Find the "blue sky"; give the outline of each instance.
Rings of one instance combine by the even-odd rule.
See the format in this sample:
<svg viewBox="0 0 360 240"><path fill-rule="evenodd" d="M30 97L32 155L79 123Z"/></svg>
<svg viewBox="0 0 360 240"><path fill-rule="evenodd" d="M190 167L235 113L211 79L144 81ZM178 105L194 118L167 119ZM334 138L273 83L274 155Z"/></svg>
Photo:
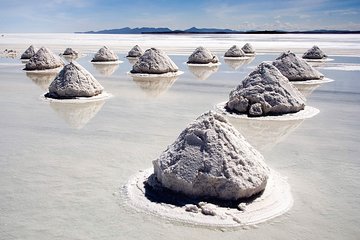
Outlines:
<svg viewBox="0 0 360 240"><path fill-rule="evenodd" d="M360 0L236 0L151 0L134 0L130 1L114 0L32 0L28 1L18 0L0 0L0 32L69 32L130 27L140 27L144 26L157 27L168 27L172 29L185 29L193 26L202 27L229 28L239 30L272 30L276 29L289 30L337 29L360 30Z"/></svg>

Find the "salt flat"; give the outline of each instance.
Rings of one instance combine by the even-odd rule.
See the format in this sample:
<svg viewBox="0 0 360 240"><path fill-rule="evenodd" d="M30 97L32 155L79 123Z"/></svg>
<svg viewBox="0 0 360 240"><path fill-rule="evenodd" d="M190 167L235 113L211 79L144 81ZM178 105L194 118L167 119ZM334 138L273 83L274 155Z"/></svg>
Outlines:
<svg viewBox="0 0 360 240"><path fill-rule="evenodd" d="M178 35L93 35L71 34L6 34L0 40L0 49L13 48L20 53L32 43L38 47L45 45L60 55L68 46L86 55L78 59L79 63L94 75L112 97L100 103L88 103L78 107L55 105L40 99L49 80L28 77L19 59L0 58L0 110L0 239L230 239L357 239L360 234L360 194L358 190L360 179L359 145L360 141L360 71L354 67L360 64L360 35ZM152 166L152 160L156 159L187 125L202 113L211 109L217 103L227 101L229 92L262 61L272 61L284 50L290 49L299 54L317 43L334 61L324 63L318 69L327 77L335 81L320 85L308 97L307 104L320 110L316 116L296 123L294 128L275 124L267 129L262 120L239 125L244 132L252 134L257 128L263 130L264 138L255 135L250 142L255 146L267 145L259 148L268 165L287 178L294 200L294 205L286 214L246 230L198 227L163 219L133 210L124 203L118 193L120 188L138 171ZM133 80L127 73L132 66L124 56L136 43L145 49L151 46L163 48L184 73L174 80L164 83ZM244 64L235 70L220 58L221 66L204 80L197 79L184 63L195 47L204 45L219 55L235 44L241 45L250 41L258 53L253 61ZM103 45L111 47L123 62L112 73L104 75L90 63L94 53ZM264 139L269 139L270 144L263 143Z"/></svg>

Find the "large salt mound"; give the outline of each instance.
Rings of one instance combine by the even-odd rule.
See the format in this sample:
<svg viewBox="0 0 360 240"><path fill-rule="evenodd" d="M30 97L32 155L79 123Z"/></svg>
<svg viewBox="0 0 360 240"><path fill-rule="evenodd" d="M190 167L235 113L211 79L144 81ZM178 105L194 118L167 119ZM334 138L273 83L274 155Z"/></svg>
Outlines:
<svg viewBox="0 0 360 240"><path fill-rule="evenodd" d="M245 55L244 51L239 48L238 46L234 45L223 55L226 57L245 57Z"/></svg>
<svg viewBox="0 0 360 240"><path fill-rule="evenodd" d="M59 56L55 55L52 51L47 48L43 47L41 47L35 54L35 55L31 57L28 63L26 63L24 71L25 70L43 70L52 69L60 67L64 65L64 63Z"/></svg>
<svg viewBox="0 0 360 240"><path fill-rule="evenodd" d="M140 57L144 52L142 48L140 46L136 45L128 52L127 57Z"/></svg>
<svg viewBox="0 0 360 240"><path fill-rule="evenodd" d="M189 56L188 61L187 63L192 64L201 64L218 63L219 61L219 60L216 55L215 55L207 49L203 47L197 47L194 52Z"/></svg>
<svg viewBox="0 0 360 240"><path fill-rule="evenodd" d="M302 58L307 59L322 59L327 57L327 56L319 47L315 45L316 46L314 46L310 49L305 52L302 57Z"/></svg>
<svg viewBox="0 0 360 240"><path fill-rule="evenodd" d="M21 59L29 59L33 56L34 56L37 51L37 49L32 45L30 46L29 46L21 56Z"/></svg>
<svg viewBox="0 0 360 240"><path fill-rule="evenodd" d="M255 52L255 51L251 44L250 43L246 43L242 48L241 50L246 54L254 54Z"/></svg>
<svg viewBox="0 0 360 240"><path fill-rule="evenodd" d="M289 82L287 78L282 75L275 67L268 63L263 62L251 73L230 93L229 100L226 104L227 111L246 114L252 116L277 115L297 112L304 109L305 105L305 100L301 93Z"/></svg>
<svg viewBox="0 0 360 240"><path fill-rule="evenodd" d="M178 67L176 65L164 52L159 49L155 48L151 48L145 51L145 52L133 66L132 70L129 72L133 73L154 74L162 74L172 72L176 72L178 71Z"/></svg>
<svg viewBox="0 0 360 240"><path fill-rule="evenodd" d="M101 48L100 48L91 61L94 62L102 62L117 61L118 59L117 55L111 50L107 47L105 46Z"/></svg>
<svg viewBox="0 0 360 240"><path fill-rule="evenodd" d="M273 63L274 66L286 77L291 81L304 81L309 80L322 79L324 76L305 61L305 60L298 57L293 53L289 51L281 54Z"/></svg>
<svg viewBox="0 0 360 240"><path fill-rule="evenodd" d="M90 97L98 95L102 93L103 88L97 80L85 69L76 62L71 62L65 66L54 80L49 87L49 92L44 96L46 97L58 99L68 99L80 97Z"/></svg>
<svg viewBox="0 0 360 240"><path fill-rule="evenodd" d="M162 186L175 192L179 192L188 196L196 198L215 198L221 200L237 200L243 198L247 198L264 190L268 179L269 170L265 163L262 155L250 145L238 131L223 117L215 112L209 111L199 117L184 130L173 144L170 145L160 156L157 160L153 161L154 169L154 174L157 180Z"/></svg>

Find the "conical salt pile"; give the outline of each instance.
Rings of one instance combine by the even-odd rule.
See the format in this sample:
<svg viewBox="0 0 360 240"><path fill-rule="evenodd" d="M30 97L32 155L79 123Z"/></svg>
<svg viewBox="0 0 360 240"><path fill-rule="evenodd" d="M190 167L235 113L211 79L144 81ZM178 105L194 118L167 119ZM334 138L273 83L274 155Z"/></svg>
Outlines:
<svg viewBox="0 0 360 240"><path fill-rule="evenodd" d="M118 60L118 58L116 54L111 50L107 47L105 46L101 48L100 48L91 61L94 62L113 62Z"/></svg>
<svg viewBox="0 0 360 240"><path fill-rule="evenodd" d="M35 54L35 55L31 57L28 63L26 63L24 71L25 70L30 70L28 71L35 70L43 70L52 69L60 67L64 65L64 63L59 56L55 55L52 51L47 48L43 47L41 47Z"/></svg>

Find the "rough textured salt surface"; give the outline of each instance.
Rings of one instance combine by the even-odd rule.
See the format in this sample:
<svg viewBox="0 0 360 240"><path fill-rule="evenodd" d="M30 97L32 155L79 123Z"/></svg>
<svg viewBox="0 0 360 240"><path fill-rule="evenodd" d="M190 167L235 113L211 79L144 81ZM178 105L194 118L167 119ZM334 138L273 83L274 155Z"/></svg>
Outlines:
<svg viewBox="0 0 360 240"><path fill-rule="evenodd" d="M197 47L194 52L189 56L188 61L187 63L194 64L205 64L214 63L218 63L219 61L218 57L211 52L207 49L203 47Z"/></svg>
<svg viewBox="0 0 360 240"><path fill-rule="evenodd" d="M267 115L278 115L297 112L305 108L305 99L301 93L273 66L269 63L263 62L251 73L233 90L231 92L229 96L229 100L226 105L228 111L238 113L247 114L255 117Z"/></svg>
<svg viewBox="0 0 360 240"><path fill-rule="evenodd" d="M71 48L66 48L63 54L63 55L68 56L78 56L78 52L74 50Z"/></svg>
<svg viewBox="0 0 360 240"><path fill-rule="evenodd" d="M45 47L41 47L35 54L35 55L31 57L28 63L26 63L24 71L25 70L41 70L52 69L60 67L64 65L64 63L61 58L53 53L52 51Z"/></svg>
<svg viewBox="0 0 360 240"><path fill-rule="evenodd" d="M248 54L254 54L255 52L254 48L252 46L250 43L246 43L242 48L241 50L245 53Z"/></svg>
<svg viewBox="0 0 360 240"><path fill-rule="evenodd" d="M155 48L151 48L145 51L145 52L133 66L132 70L129 72L134 73L155 74L160 74L172 72L176 72L178 71L178 67L176 65L164 52L159 49Z"/></svg>
<svg viewBox="0 0 360 240"><path fill-rule="evenodd" d="M322 79L324 76L305 61L305 60L298 57L293 53L289 51L282 53L273 63L274 66L286 77L291 81L302 81L318 79Z"/></svg>
<svg viewBox="0 0 360 240"><path fill-rule="evenodd" d="M92 97L101 94L103 90L103 88L97 80L85 69L76 62L71 62L65 66L54 80L49 87L49 92L44 96L59 99L66 99L80 97Z"/></svg>
<svg viewBox="0 0 360 240"><path fill-rule="evenodd" d="M35 55L35 54L38 50L32 45L30 46L29 46L21 56L21 59L29 59L33 56Z"/></svg>
<svg viewBox="0 0 360 240"><path fill-rule="evenodd" d="M244 51L240 49L237 45L233 45L224 55L226 57L244 57L245 55Z"/></svg>
<svg viewBox="0 0 360 240"><path fill-rule="evenodd" d="M327 56L319 47L315 45L316 46L314 46L310 49L305 52L302 57L302 58L307 59L322 59L327 57Z"/></svg>
<svg viewBox="0 0 360 240"><path fill-rule="evenodd" d="M113 61L117 61L118 59L117 55L111 50L108 47L104 46L105 47L100 48L92 60L92 62L100 62Z"/></svg>
<svg viewBox="0 0 360 240"><path fill-rule="evenodd" d="M199 117L184 130L173 144L170 145L160 156L157 160L153 161L154 169L154 174L157 180L162 186L175 192L179 192L191 197L210 197L222 200L236 200L249 197L264 190L267 182L269 171L261 154L251 146L235 128L222 116L214 112L210 111Z"/></svg>
<svg viewBox="0 0 360 240"><path fill-rule="evenodd" d="M127 58L128 57L140 57L144 52L142 48L140 46L136 45L128 52Z"/></svg>

